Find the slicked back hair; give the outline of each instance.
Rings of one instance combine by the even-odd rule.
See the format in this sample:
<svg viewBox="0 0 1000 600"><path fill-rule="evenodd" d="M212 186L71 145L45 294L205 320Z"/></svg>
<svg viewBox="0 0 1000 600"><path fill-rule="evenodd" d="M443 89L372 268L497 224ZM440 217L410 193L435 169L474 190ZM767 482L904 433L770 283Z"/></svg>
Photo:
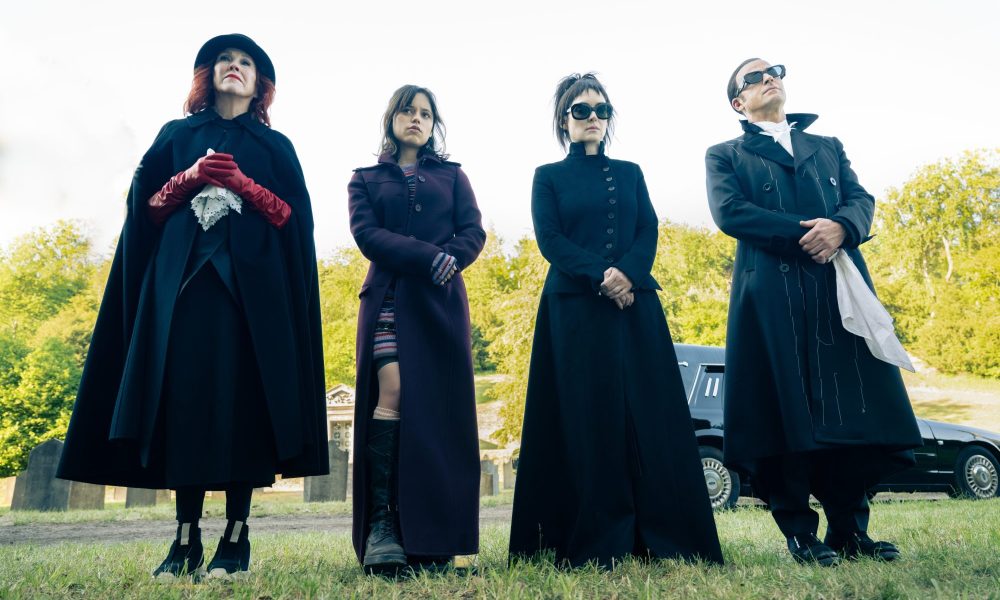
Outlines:
<svg viewBox="0 0 1000 600"><path fill-rule="evenodd" d="M732 107L732 101L738 96L739 90L739 84L736 79L737 75L742 68L753 61L763 60L754 56L753 58L749 58L740 63L733 72L729 80L727 88L727 93L730 107L740 114L744 114Z"/></svg>

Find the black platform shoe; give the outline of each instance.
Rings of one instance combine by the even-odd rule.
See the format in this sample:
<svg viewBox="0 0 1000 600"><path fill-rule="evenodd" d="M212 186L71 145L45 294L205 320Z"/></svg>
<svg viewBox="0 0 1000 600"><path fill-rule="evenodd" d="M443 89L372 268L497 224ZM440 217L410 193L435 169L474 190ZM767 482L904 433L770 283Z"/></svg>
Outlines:
<svg viewBox="0 0 1000 600"><path fill-rule="evenodd" d="M367 538L363 566L366 573L394 577L407 566L406 556L401 543L398 520L397 501L395 489L398 451L399 421L377 420L373 419L370 424L366 457L368 463L370 530Z"/></svg>
<svg viewBox="0 0 1000 600"><path fill-rule="evenodd" d="M834 566L841 562L837 553L818 539L813 533L795 535L787 538L788 548L794 559L798 562L804 564L817 564L823 566Z"/></svg>
<svg viewBox="0 0 1000 600"><path fill-rule="evenodd" d="M250 559L250 545L248 537L248 527L244 521L229 521L214 555L207 568L207 577L215 579L228 579L245 577L249 575Z"/></svg>
<svg viewBox="0 0 1000 600"><path fill-rule="evenodd" d="M177 531L177 535L170 548L167 556L152 574L155 580L162 582L170 582L189 576L198 581L204 574L204 552L199 528L190 524L179 524Z"/></svg>
<svg viewBox="0 0 1000 600"><path fill-rule="evenodd" d="M855 531L844 537L828 531L826 538L826 542L828 546L848 559L857 559L861 557L866 557L888 562L899 559L901 555L897 547L890 542L873 540L864 532Z"/></svg>

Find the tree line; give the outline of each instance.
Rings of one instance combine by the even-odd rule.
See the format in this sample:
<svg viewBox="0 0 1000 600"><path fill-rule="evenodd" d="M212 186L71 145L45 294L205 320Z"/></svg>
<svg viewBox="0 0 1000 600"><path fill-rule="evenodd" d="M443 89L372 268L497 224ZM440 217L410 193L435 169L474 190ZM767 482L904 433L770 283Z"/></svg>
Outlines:
<svg viewBox="0 0 1000 600"><path fill-rule="evenodd" d="M899 188L891 188L877 206L873 239L863 246L879 297L896 319L897 331L908 350L941 372L1000 378L1000 171L1000 151L978 150L922 167ZM80 224L62 221L18 238L0 256L0 477L18 473L24 467L29 450L43 441L64 436L111 261L98 256ZM507 376L486 393L503 402L497 443L519 440L536 308L548 266L532 238L518 240L509 254L503 251L504 242L491 231L479 260L464 272L473 326L472 341L476 370L501 372ZM653 274L664 290L659 294L675 342L723 346L735 242L718 231L662 221L659 229L660 236ZM369 263L356 248L343 248L318 262L326 384L353 383L358 292Z"/></svg>

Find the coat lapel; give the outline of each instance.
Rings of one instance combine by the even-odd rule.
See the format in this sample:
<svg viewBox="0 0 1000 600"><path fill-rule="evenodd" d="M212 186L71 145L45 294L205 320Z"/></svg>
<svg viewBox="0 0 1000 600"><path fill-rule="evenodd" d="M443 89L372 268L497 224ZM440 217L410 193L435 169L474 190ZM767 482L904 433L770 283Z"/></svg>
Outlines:
<svg viewBox="0 0 1000 600"><path fill-rule="evenodd" d="M753 153L787 167L792 168L794 165L792 156L771 137L757 133L752 133L748 132L744 137L743 148ZM798 148L793 146L797 152Z"/></svg>
<svg viewBox="0 0 1000 600"><path fill-rule="evenodd" d="M819 140L815 136L793 129L791 133L793 150L795 154L794 159L794 165L796 170L816 153L820 146Z"/></svg>

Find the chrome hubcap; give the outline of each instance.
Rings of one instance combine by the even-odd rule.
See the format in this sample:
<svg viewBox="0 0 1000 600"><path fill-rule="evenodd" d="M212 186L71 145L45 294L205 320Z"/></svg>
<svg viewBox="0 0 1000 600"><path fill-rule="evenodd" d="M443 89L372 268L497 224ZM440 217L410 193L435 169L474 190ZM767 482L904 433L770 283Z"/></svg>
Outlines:
<svg viewBox="0 0 1000 600"><path fill-rule="evenodd" d="M975 496L979 498L989 498L996 495L998 487L998 473L994 465L987 457L980 455L974 455L966 463L964 471L966 483Z"/></svg>
<svg viewBox="0 0 1000 600"><path fill-rule="evenodd" d="M713 509L718 508L724 505L731 495L733 488L733 482L728 470L724 466L721 461L713 458L702 458L703 470L709 496Z"/></svg>

